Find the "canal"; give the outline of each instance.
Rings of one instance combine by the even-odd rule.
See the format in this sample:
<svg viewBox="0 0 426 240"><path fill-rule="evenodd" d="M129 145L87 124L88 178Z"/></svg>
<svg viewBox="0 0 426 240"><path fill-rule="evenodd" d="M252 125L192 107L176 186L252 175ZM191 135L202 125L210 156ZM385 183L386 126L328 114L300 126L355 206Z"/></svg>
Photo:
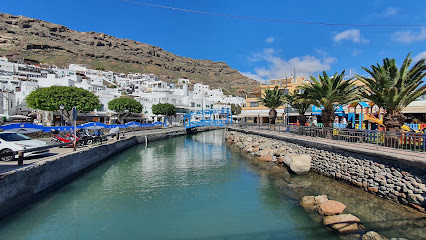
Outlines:
<svg viewBox="0 0 426 240"><path fill-rule="evenodd" d="M385 206L396 221L401 215L395 215L394 205L386 205L385 200L371 202L361 191L353 193L352 187L347 188L313 173L303 177L293 177L289 180L269 178L262 167L256 166L229 149L224 142L224 130L218 130L152 142L147 145L140 145L130 148L34 203L0 222L0 239L24 239L28 240L63 239L254 239L340 239L337 234L324 228L318 219L304 211L297 203L303 194L314 193L330 194L331 199L350 201L351 205L348 209L356 212L357 206L362 208L367 216L372 208L376 209L374 216ZM383 218L372 223L368 227L380 226L384 231ZM407 231L419 231L424 225L415 225ZM404 219L413 217L411 211ZM361 214L361 220L368 217ZM323 189L320 185L329 186Z"/></svg>

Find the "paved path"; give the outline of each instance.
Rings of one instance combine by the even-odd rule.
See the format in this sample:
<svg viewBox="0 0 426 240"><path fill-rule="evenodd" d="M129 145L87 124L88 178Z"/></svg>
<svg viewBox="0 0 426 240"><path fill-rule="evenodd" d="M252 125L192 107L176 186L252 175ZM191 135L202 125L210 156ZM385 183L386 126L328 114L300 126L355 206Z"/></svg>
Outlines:
<svg viewBox="0 0 426 240"><path fill-rule="evenodd" d="M390 148L371 144L359 143L354 143L322 138L298 135L286 132L270 131L262 129L253 128L245 128L231 127L230 130L234 129L238 130L247 131L255 134L260 133L263 135L268 135L272 137L286 139L296 142L303 142L303 141L317 144L321 145L321 144L329 146L341 150L367 154L380 157L385 157L392 158L403 161L411 165L420 163L424 167L426 167L426 152L417 152L401 149Z"/></svg>
<svg viewBox="0 0 426 240"><path fill-rule="evenodd" d="M18 166L16 160L11 161L7 162L0 161L0 175L5 174L10 171L14 170L31 165L34 165L43 161L50 161L55 159L61 156L74 153L73 148L67 147L60 148L58 147L54 147L50 149L49 153L42 155L38 156L24 157L24 166ZM184 129L180 127L179 128L175 127L176 128L167 128L161 129L145 130L133 132L129 132L125 134L125 137L137 136L144 135L152 133L164 133ZM98 146L96 145L89 145L77 149L76 152L81 151L89 149ZM44 138L38 139L48 143L49 146L54 144L51 140L51 138ZM108 141L105 143L111 143L117 141L116 138L112 138L108 137Z"/></svg>

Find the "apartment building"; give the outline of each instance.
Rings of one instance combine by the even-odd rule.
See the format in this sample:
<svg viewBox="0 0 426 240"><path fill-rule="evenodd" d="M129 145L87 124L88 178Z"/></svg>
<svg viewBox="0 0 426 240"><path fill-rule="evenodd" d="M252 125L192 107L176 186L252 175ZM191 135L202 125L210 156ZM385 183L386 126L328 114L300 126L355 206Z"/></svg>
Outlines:
<svg viewBox="0 0 426 240"><path fill-rule="evenodd" d="M297 87L309 82L305 77L299 77L295 79L291 76L290 78L271 80L266 84L260 84L260 91L256 93L256 98L250 98L246 97L244 106L242 107L242 111L240 115L246 122L259 123L266 123L270 121L268 117L270 109L264 106L260 103L259 98L264 95L266 89L272 89L277 86L284 93L293 93L297 91ZM277 122L283 122L285 119L287 111L286 110L286 104L276 109L277 113ZM297 112L288 106L289 117L297 117Z"/></svg>

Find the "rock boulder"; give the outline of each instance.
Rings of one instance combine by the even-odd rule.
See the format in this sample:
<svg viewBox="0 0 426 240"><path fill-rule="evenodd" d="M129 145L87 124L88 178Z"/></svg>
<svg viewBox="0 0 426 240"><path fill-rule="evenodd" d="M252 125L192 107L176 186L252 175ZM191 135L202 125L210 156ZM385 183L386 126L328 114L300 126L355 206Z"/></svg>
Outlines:
<svg viewBox="0 0 426 240"><path fill-rule="evenodd" d="M364 240L385 240L385 238L381 236L381 235L376 232L372 231L368 231L368 232L363 235L362 235L361 239Z"/></svg>
<svg viewBox="0 0 426 240"><path fill-rule="evenodd" d="M331 200L329 200L322 203L318 206L317 210L320 215L327 216L334 215L342 213L345 209L346 207L344 204L337 201Z"/></svg>
<svg viewBox="0 0 426 240"><path fill-rule="evenodd" d="M326 195L321 195L319 196L307 196L303 197L300 201L300 205L307 210L315 211L320 204L324 202L328 201Z"/></svg>
<svg viewBox="0 0 426 240"><path fill-rule="evenodd" d="M290 169L294 172L299 175L302 174L309 172L311 165L311 156L308 154L303 154L299 155L293 155L292 160L290 164Z"/></svg>
<svg viewBox="0 0 426 240"><path fill-rule="evenodd" d="M350 233L359 233L363 228L360 223L361 223L360 219L357 218L357 217L350 214L339 214L341 215L328 216L324 217L323 220L323 224L341 233L349 234Z"/></svg>

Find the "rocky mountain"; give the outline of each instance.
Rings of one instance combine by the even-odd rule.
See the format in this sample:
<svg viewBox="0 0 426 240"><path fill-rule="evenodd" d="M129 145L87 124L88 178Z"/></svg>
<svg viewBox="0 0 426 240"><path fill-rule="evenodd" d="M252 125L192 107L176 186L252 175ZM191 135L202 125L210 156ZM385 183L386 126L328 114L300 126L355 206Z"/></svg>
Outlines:
<svg viewBox="0 0 426 240"><path fill-rule="evenodd" d="M232 94L242 96L251 92L259 86L259 82L241 75L237 70L230 68L225 62L215 62L208 60L199 60L178 56L155 46L127 39L121 39L101 33L93 32L80 32L72 30L64 26L26 17L0 13L0 56L5 56L13 60L22 59L31 59L46 64L66 67L71 63L85 64L89 67L95 69L102 69L120 72L135 72L154 73L162 79L169 82L175 81L180 77L186 77L193 83L209 84L211 88L222 88L225 94Z"/></svg>

